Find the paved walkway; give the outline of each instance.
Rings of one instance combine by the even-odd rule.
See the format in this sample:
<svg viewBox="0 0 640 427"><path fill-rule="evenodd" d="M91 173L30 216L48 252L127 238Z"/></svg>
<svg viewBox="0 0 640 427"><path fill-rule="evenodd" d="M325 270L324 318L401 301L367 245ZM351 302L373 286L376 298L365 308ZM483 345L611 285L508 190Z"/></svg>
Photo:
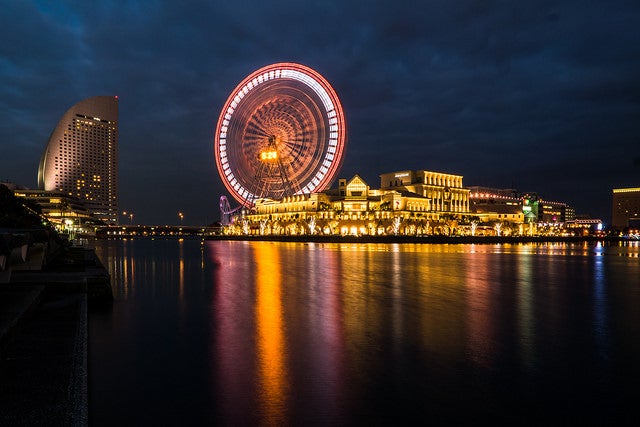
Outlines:
<svg viewBox="0 0 640 427"><path fill-rule="evenodd" d="M0 284L0 355L6 343L10 339L13 332L19 324L21 319L25 318L28 313L36 308L43 294L44 285L20 285Z"/></svg>
<svg viewBox="0 0 640 427"><path fill-rule="evenodd" d="M110 277L93 250L79 247L72 247L65 250L44 266L41 259L35 256L36 261L12 266L10 280L0 283L0 426L40 425L53 426L86 426L88 421L87 378L87 301L103 301L112 299Z"/></svg>
<svg viewBox="0 0 640 427"><path fill-rule="evenodd" d="M15 289L6 289L0 288L0 316L3 334L0 338L3 343L0 364L0 425L18 425L87 426L87 298L85 294L49 294L30 285L21 292Z"/></svg>

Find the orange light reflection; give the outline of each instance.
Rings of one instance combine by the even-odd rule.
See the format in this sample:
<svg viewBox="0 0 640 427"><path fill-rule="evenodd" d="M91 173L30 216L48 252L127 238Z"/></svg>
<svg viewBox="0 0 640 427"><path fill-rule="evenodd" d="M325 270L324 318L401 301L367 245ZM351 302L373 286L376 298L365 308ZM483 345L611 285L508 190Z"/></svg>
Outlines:
<svg viewBox="0 0 640 427"><path fill-rule="evenodd" d="M283 425L285 420L286 396L287 383L285 370L284 343L281 294L281 277L279 253L276 246L267 242L256 245L255 255L256 267L256 283L257 299L256 308L257 334L261 405L263 409L263 419L267 425Z"/></svg>
<svg viewBox="0 0 640 427"><path fill-rule="evenodd" d="M180 239L179 242L179 298L181 303L184 302L184 277L185 273L184 258L184 250L183 239Z"/></svg>

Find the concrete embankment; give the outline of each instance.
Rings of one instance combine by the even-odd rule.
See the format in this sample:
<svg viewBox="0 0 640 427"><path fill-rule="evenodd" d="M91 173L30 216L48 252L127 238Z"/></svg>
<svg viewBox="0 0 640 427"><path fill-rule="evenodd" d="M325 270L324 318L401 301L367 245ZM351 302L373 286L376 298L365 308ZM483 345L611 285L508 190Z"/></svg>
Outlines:
<svg viewBox="0 0 640 427"><path fill-rule="evenodd" d="M109 301L112 297L110 277L93 250L81 247L62 248L49 262L37 268L13 264L9 282L0 284L0 425L63 425L82 426L88 424L87 373L87 308L94 301Z"/></svg>

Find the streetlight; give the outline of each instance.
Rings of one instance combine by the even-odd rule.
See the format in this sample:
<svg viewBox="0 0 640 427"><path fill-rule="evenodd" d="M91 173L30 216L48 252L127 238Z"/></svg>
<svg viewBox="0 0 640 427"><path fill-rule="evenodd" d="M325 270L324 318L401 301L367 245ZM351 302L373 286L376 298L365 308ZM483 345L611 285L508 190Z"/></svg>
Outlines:
<svg viewBox="0 0 640 427"><path fill-rule="evenodd" d="M123 211L122 214L125 217L129 216L130 222L131 225L132 223L132 222L134 214L131 212Z"/></svg>
<svg viewBox="0 0 640 427"><path fill-rule="evenodd" d="M184 216L182 212L178 212L178 216L180 219L180 220L181 226L184 218Z"/></svg>

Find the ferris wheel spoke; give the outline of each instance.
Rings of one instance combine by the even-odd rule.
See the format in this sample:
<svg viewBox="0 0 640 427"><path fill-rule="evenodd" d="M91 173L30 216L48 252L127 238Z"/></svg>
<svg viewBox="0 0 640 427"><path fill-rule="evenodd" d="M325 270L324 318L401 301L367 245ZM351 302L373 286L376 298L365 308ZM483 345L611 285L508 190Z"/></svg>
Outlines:
<svg viewBox="0 0 640 427"><path fill-rule="evenodd" d="M303 143L299 142L291 141L280 141L284 151L291 152L298 152L303 151L305 147Z"/></svg>
<svg viewBox="0 0 640 427"><path fill-rule="evenodd" d="M311 139L305 138L300 135L298 135L294 138L282 142L288 149L293 150L303 149L314 143Z"/></svg>
<svg viewBox="0 0 640 427"><path fill-rule="evenodd" d="M259 124L255 122L251 122L247 127L245 133L262 136L265 137L268 135L268 130L266 127Z"/></svg>

